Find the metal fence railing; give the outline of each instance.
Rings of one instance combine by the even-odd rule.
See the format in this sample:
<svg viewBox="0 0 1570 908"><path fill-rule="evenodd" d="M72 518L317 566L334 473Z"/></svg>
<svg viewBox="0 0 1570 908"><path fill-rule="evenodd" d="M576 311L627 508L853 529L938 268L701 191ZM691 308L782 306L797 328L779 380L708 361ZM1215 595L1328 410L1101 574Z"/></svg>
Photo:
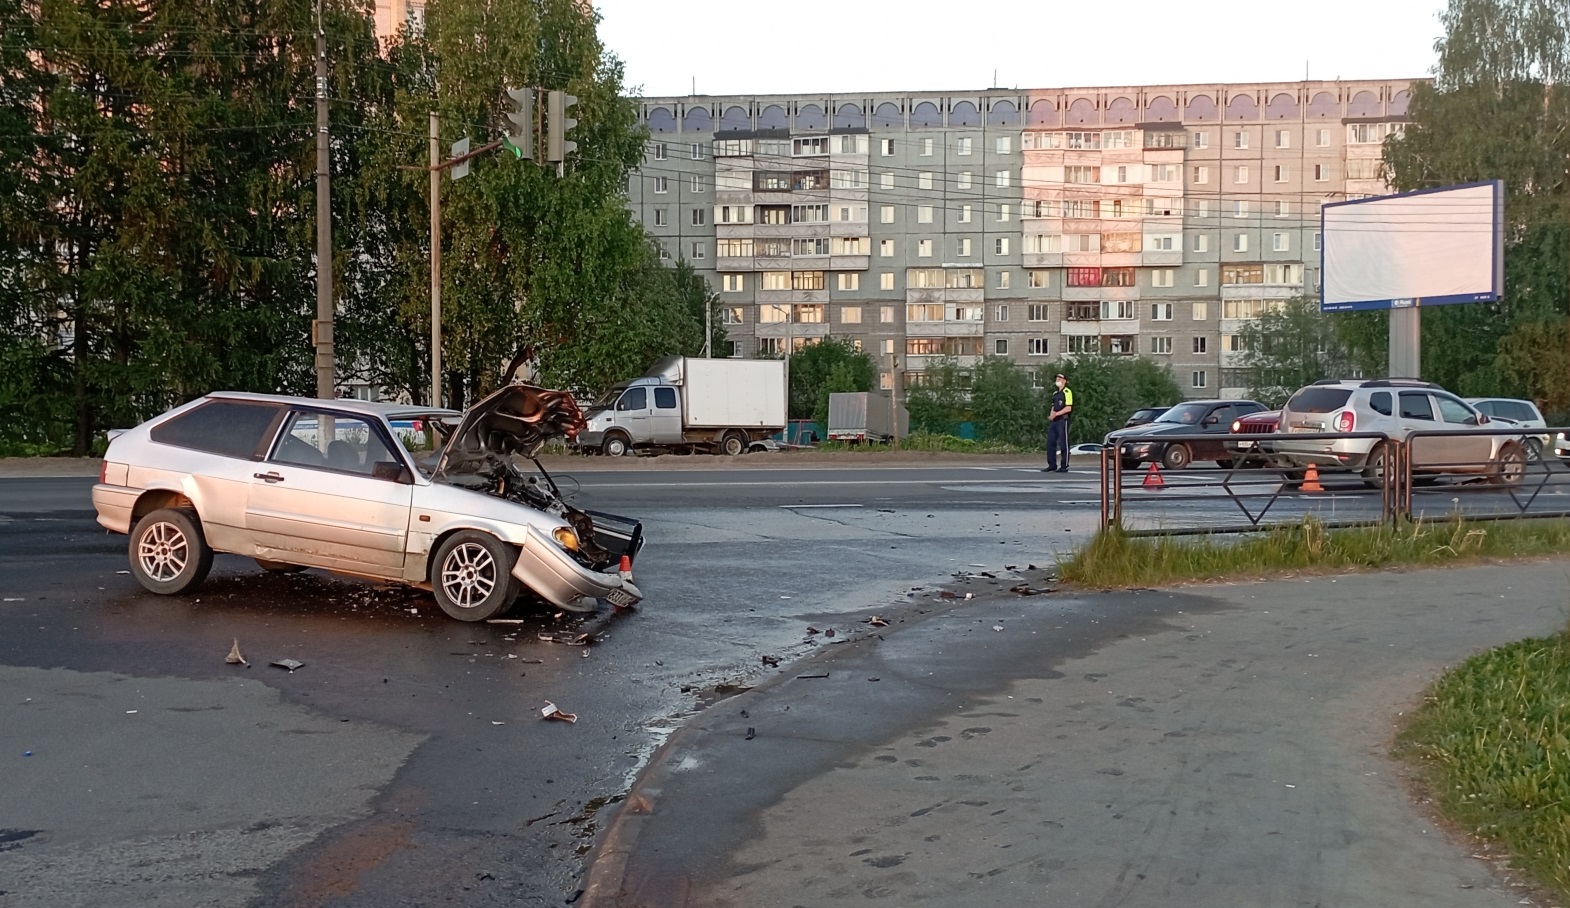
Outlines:
<svg viewBox="0 0 1570 908"><path fill-rule="evenodd" d="M1403 439L1376 432L1332 433L1216 434L1212 433L1125 435L1103 448L1100 471L1101 525L1137 535L1249 532L1312 515L1331 527L1408 520L1417 515L1459 514L1479 520L1570 516L1570 463L1556 455L1553 439L1567 428L1527 429L1500 426L1450 431L1412 430ZM1161 462L1191 463L1204 460L1218 461L1215 468L1167 469ZM1185 445L1181 456L1166 459L1162 452L1170 445Z"/></svg>

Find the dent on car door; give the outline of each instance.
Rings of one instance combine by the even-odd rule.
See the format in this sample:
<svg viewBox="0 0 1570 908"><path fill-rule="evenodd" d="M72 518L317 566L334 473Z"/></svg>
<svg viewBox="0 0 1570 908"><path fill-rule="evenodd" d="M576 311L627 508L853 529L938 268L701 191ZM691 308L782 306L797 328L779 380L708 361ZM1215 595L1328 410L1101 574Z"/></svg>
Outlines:
<svg viewBox="0 0 1570 908"><path fill-rule="evenodd" d="M252 476L246 518L260 557L397 577L403 564L412 495L403 458L376 419L321 411L296 410L290 414L270 454Z"/></svg>

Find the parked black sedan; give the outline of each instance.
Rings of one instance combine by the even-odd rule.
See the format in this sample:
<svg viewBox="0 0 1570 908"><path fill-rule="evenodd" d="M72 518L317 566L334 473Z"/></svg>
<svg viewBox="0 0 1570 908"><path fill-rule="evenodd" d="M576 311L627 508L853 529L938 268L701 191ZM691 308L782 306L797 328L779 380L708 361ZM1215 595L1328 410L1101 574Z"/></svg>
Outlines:
<svg viewBox="0 0 1570 908"><path fill-rule="evenodd" d="M1193 400L1178 404L1147 424L1115 430L1107 436L1108 443L1117 443L1123 469L1135 469L1143 462L1158 462L1166 469L1182 469L1195 460L1212 460L1224 467L1230 467L1233 454L1223 446L1234 420L1242 416L1267 409L1263 404L1250 400ZM1190 436L1195 434L1215 437L1167 442L1161 436Z"/></svg>

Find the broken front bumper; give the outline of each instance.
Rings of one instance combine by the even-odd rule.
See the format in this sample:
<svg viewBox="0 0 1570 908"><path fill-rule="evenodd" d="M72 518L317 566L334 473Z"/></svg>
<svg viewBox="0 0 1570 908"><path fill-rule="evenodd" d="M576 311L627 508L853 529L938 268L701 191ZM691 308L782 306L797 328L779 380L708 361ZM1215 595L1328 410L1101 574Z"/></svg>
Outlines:
<svg viewBox="0 0 1570 908"><path fill-rule="evenodd" d="M618 570L600 571L592 570L581 565L548 534L531 525L512 572L516 579L555 606L572 611L592 610L601 598L619 607L629 607L638 603L644 597L629 577L623 577Z"/></svg>

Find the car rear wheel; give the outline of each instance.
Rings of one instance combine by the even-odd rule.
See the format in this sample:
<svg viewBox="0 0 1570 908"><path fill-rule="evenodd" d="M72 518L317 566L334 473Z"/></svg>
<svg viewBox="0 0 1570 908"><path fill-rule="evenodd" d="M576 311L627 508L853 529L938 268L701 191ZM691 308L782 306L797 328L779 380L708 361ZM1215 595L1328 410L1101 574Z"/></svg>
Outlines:
<svg viewBox="0 0 1570 908"><path fill-rule="evenodd" d="M1525 444L1525 453L1527 461L1535 463L1540 461L1543 453L1543 444L1541 440L1535 437L1526 439Z"/></svg>
<svg viewBox="0 0 1570 908"><path fill-rule="evenodd" d="M1382 489L1387 479L1388 465L1388 453L1386 447L1382 444L1376 446L1370 453L1361 474L1366 486L1373 489Z"/></svg>
<svg viewBox="0 0 1570 908"><path fill-rule="evenodd" d="M446 614L461 621L476 622L495 617L512 605L518 594L518 587L511 573L518 554L513 548L488 534L475 531L461 531L450 536L438 547L432 568L431 579L435 599Z"/></svg>
<svg viewBox="0 0 1570 908"><path fill-rule="evenodd" d="M265 570L272 573L289 574L302 572L307 569L304 566L259 558L254 559L258 565Z"/></svg>
<svg viewBox="0 0 1570 908"><path fill-rule="evenodd" d="M130 536L129 555L132 574L144 588L152 592L165 595L177 595L187 592L202 582L210 571L214 553L206 543L195 511L187 508L170 508L153 511L138 521Z"/></svg>
<svg viewBox="0 0 1570 908"><path fill-rule="evenodd" d="M725 435L721 444L722 453L729 456L738 456L747 452L746 439L738 433L730 432Z"/></svg>
<svg viewBox="0 0 1570 908"><path fill-rule="evenodd" d="M1168 446L1162 456L1163 465L1170 470L1180 470L1188 466L1192 460L1192 454L1187 445L1180 443L1175 443Z"/></svg>
<svg viewBox="0 0 1570 908"><path fill-rule="evenodd" d="M1520 484L1524 476L1528 459L1527 453L1522 447L1512 444L1502 449L1495 465L1493 479L1498 485L1513 486Z"/></svg>
<svg viewBox="0 0 1570 908"><path fill-rule="evenodd" d="M602 453L607 456L624 456L630 453L631 448L629 439L623 434L618 432L608 434L602 443Z"/></svg>

